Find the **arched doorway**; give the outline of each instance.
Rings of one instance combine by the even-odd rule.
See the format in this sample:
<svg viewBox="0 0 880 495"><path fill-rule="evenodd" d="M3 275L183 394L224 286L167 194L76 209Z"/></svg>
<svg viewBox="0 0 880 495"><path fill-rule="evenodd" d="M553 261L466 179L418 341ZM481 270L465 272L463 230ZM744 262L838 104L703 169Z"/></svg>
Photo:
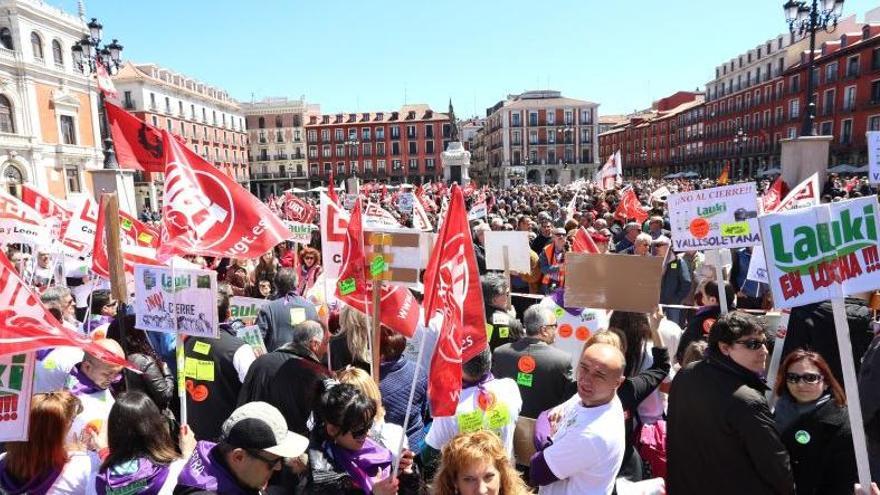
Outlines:
<svg viewBox="0 0 880 495"><path fill-rule="evenodd" d="M19 166L12 162L6 162L0 169L2 172L0 179L5 185L6 190L12 195L21 198L21 185L24 183L25 179L24 173Z"/></svg>
<svg viewBox="0 0 880 495"><path fill-rule="evenodd" d="M555 170L551 168L550 168L545 171L545 183L548 184L553 184L559 181L558 180L557 174Z"/></svg>
<svg viewBox="0 0 880 495"><path fill-rule="evenodd" d="M528 171L527 176L527 181L530 183L534 184L538 184L541 182L540 173L538 170L533 169L533 170Z"/></svg>

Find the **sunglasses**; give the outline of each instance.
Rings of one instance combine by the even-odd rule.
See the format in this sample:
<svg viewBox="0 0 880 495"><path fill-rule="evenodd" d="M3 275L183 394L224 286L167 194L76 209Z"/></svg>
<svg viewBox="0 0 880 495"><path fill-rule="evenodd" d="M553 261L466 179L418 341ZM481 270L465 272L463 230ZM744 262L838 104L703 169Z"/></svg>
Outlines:
<svg viewBox="0 0 880 495"><path fill-rule="evenodd" d="M278 457L274 459L269 459L264 457L257 452L252 450L245 450L250 456L259 460L263 462L273 471L280 468L282 466L285 459L284 457Z"/></svg>
<svg viewBox="0 0 880 495"><path fill-rule="evenodd" d="M816 384L823 380L823 376L821 374L813 373L808 373L800 374L788 372L785 376L787 382L791 384L799 384L802 380L805 384L809 384L811 385Z"/></svg>
<svg viewBox="0 0 880 495"><path fill-rule="evenodd" d="M736 344L740 344L750 350L754 351L759 349L765 346L768 340L764 339L759 339L755 338L753 339L744 340L740 340L733 342Z"/></svg>

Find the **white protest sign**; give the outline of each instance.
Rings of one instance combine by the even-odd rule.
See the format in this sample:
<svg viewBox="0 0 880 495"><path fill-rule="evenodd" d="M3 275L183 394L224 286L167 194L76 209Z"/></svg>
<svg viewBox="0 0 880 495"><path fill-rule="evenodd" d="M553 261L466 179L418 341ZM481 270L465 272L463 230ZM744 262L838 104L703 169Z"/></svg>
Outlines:
<svg viewBox="0 0 880 495"><path fill-rule="evenodd" d="M490 270L502 270L506 268L511 272L526 273L531 271L530 251L528 237L528 233L523 231L488 231L484 233L486 260L486 268ZM507 268L504 262L504 253L506 247L508 257Z"/></svg>
<svg viewBox="0 0 880 495"><path fill-rule="evenodd" d="M229 305L230 317L234 319L238 319L252 323L256 318L261 308L271 301L264 299L254 298L239 296L230 297Z"/></svg>
<svg viewBox="0 0 880 495"><path fill-rule="evenodd" d="M312 232L318 228L315 225L289 221L284 221L285 224L290 232L289 240L303 244L310 244L312 240Z"/></svg>
<svg viewBox="0 0 880 495"><path fill-rule="evenodd" d="M752 182L706 189L696 190L669 195L668 200L673 247L675 251L720 249L751 246L760 243L760 236L757 219L758 213L756 185Z"/></svg>
<svg viewBox="0 0 880 495"><path fill-rule="evenodd" d="M320 222L322 257L322 264L327 285L331 288L335 286L342 263L343 244L347 233L346 228L349 217L348 213L329 200L328 196L322 193L320 197Z"/></svg>
<svg viewBox="0 0 880 495"><path fill-rule="evenodd" d="M880 184L880 131L867 131L867 138L868 159L869 169L869 182L872 184Z"/></svg>
<svg viewBox="0 0 880 495"><path fill-rule="evenodd" d="M878 205L876 197L872 196L796 210L765 215L760 218L761 233L765 240L764 245L770 284L776 308L789 308L880 288L880 277L875 272L880 270L880 251L878 247Z"/></svg>
<svg viewBox="0 0 880 495"><path fill-rule="evenodd" d="M746 279L762 283L769 284L769 280L767 272L766 263L763 248L762 246L757 246L753 249L746 277Z"/></svg>
<svg viewBox="0 0 880 495"><path fill-rule="evenodd" d="M182 334L200 337L216 338L218 325L216 272L209 270L198 270L175 267L172 280L172 268L135 264L135 298L136 328L144 330Z"/></svg>
<svg viewBox="0 0 880 495"><path fill-rule="evenodd" d="M474 204L470 211L468 213L468 221L477 220L475 219L484 218L488 216L488 209L487 205L485 201L481 201L481 202Z"/></svg>
<svg viewBox="0 0 880 495"><path fill-rule="evenodd" d="M570 308L566 309L562 306L563 292L558 290L557 295L546 296L539 304L553 311L557 319L557 334L553 346L567 352L571 357L572 365L575 370L578 365L584 344L590 336L607 327L608 323L608 311L602 309L582 308Z"/></svg>
<svg viewBox="0 0 880 495"><path fill-rule="evenodd" d="M413 206L414 197L413 193L409 192L404 192L399 195L397 205L398 211L408 214L412 212Z"/></svg>
<svg viewBox="0 0 880 495"><path fill-rule="evenodd" d="M248 326L241 327L236 330L236 336L252 347L256 356L258 357L267 353L267 350L259 327L255 325L250 325Z"/></svg>
<svg viewBox="0 0 880 495"><path fill-rule="evenodd" d="M50 228L45 218L32 208L14 196L5 193L0 190L0 238L5 243L23 243L33 246L50 244Z"/></svg>
<svg viewBox="0 0 880 495"><path fill-rule="evenodd" d="M12 354L0 356L0 442L27 440L35 361L35 353Z"/></svg>

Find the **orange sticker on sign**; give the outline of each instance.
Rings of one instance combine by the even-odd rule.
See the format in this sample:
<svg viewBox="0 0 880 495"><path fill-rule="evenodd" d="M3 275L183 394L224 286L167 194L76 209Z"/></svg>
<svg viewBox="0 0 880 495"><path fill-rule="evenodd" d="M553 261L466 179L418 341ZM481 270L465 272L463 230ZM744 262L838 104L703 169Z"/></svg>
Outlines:
<svg viewBox="0 0 880 495"><path fill-rule="evenodd" d="M558 335L563 338L568 338L572 336L573 330L572 326L568 324L563 324L558 327Z"/></svg>
<svg viewBox="0 0 880 495"><path fill-rule="evenodd" d="M689 229L690 232L695 238L700 239L707 237L710 231L710 225L709 221L701 217L697 217L690 222Z"/></svg>
<svg viewBox="0 0 880 495"><path fill-rule="evenodd" d="M519 370L524 373L531 373L535 370L536 366L536 362L533 356L525 355L520 357L517 365Z"/></svg>
<svg viewBox="0 0 880 495"><path fill-rule="evenodd" d="M495 405L496 401L496 398L494 393L490 391L480 391L477 398L478 406L482 411L486 411Z"/></svg>
<svg viewBox="0 0 880 495"><path fill-rule="evenodd" d="M577 339L581 341L585 341L589 338L591 333L587 327L581 326L579 327L578 327L575 334Z"/></svg>

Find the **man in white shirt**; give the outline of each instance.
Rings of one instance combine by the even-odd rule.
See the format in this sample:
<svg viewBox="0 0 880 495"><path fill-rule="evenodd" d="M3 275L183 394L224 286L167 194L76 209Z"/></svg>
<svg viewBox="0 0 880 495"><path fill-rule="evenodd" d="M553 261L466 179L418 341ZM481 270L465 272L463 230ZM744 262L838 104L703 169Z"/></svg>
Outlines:
<svg viewBox="0 0 880 495"><path fill-rule="evenodd" d="M539 493L543 495L606 495L612 492L616 476L623 460L625 440L624 415L622 406L615 392L624 380L625 357L617 348L606 344L594 344L583 351L578 368L578 393L557 409L559 414L557 422L551 424L551 434L547 443L531 458L530 473L532 484L540 486Z"/></svg>
<svg viewBox="0 0 880 495"><path fill-rule="evenodd" d="M81 413L76 416L70 429L71 435L80 439L86 427L99 431L108 418L110 410L115 402L114 398L109 388L117 380L121 378L122 366L108 363L86 353L81 362L72 369L67 377L65 388L80 399L83 408ZM121 347L115 340L104 338L94 342L123 359L125 355Z"/></svg>
<svg viewBox="0 0 880 495"><path fill-rule="evenodd" d="M492 354L487 346L482 352L462 365L462 390L456 410L455 416L435 418L425 438L425 446L422 455L429 472L439 457L439 452L447 442L460 433L475 431L483 429L494 431L500 437L509 457L513 459L513 440L516 423L522 407L522 400L518 386L515 381L509 378L495 379L491 372Z"/></svg>

